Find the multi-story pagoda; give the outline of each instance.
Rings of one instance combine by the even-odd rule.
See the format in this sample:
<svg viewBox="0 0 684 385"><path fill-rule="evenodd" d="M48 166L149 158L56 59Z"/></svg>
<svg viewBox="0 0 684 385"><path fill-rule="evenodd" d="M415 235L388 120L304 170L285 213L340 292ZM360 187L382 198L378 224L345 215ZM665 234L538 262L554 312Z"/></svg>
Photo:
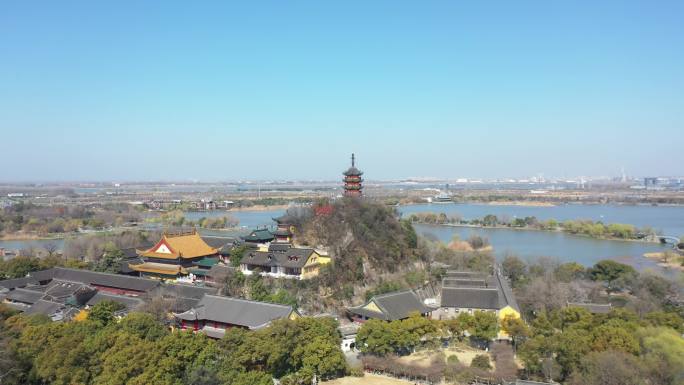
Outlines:
<svg viewBox="0 0 684 385"><path fill-rule="evenodd" d="M351 166L348 170L343 173L344 177L344 195L351 197L360 197L362 194L362 184L363 180L362 178L363 172L355 167L355 156L356 155L352 154L351 159Z"/></svg>

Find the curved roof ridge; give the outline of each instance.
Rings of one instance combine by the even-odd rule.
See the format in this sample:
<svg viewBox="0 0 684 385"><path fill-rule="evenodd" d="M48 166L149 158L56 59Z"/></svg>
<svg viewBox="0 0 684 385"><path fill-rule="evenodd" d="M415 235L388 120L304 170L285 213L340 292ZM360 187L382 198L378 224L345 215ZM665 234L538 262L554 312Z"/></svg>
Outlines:
<svg viewBox="0 0 684 385"><path fill-rule="evenodd" d="M65 270L79 272L83 272L100 275L110 276L114 276L123 278L128 279L133 279L143 281L155 281L148 278L131 276L129 275L125 275L112 273L100 272L91 270L83 269L72 268L57 266L52 268L53 269ZM63 278L55 277L54 280L58 280L67 281ZM71 282L77 282L76 280Z"/></svg>
<svg viewBox="0 0 684 385"><path fill-rule="evenodd" d="M289 308L293 309L295 308L291 305L280 304L271 302L251 300L242 298L233 297L217 295L218 294L203 294L208 297L213 297L219 299L232 300L246 302L262 304L269 305L277 307Z"/></svg>
<svg viewBox="0 0 684 385"><path fill-rule="evenodd" d="M446 289L473 290L486 290L497 291L500 290L496 287L487 287L467 286L444 286L442 290Z"/></svg>
<svg viewBox="0 0 684 385"><path fill-rule="evenodd" d="M394 295L397 295L402 294L408 292L414 292L413 289L402 289L402 290L385 293L375 295L371 298L382 298Z"/></svg>

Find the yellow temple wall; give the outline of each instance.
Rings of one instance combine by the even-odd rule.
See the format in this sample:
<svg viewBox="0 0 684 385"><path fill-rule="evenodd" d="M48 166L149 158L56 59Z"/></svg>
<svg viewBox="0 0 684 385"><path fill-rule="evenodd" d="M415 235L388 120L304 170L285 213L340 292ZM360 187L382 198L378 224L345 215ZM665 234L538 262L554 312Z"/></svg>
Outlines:
<svg viewBox="0 0 684 385"><path fill-rule="evenodd" d="M306 279L314 277L318 275L320 271L320 266L327 264L331 262L331 258L328 256L323 256L314 251L309 258L306 264L302 268L302 272L300 276L301 279Z"/></svg>

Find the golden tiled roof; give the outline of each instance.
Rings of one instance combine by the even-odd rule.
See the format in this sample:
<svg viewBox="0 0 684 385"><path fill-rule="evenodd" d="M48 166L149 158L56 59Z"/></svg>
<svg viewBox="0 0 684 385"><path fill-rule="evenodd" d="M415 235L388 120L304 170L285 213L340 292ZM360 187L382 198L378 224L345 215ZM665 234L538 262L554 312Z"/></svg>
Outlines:
<svg viewBox="0 0 684 385"><path fill-rule="evenodd" d="M218 249L212 247L205 243L195 230L191 233L186 233L175 235L165 233L160 241L150 249L142 251L138 251L139 256L150 257L169 259L185 258L187 259L213 255L218 253Z"/></svg>
<svg viewBox="0 0 684 385"><path fill-rule="evenodd" d="M175 276L179 274L187 274L187 270L178 265L160 263L146 262L141 264L128 264L129 268L136 271L148 273L153 273L167 275L171 275Z"/></svg>

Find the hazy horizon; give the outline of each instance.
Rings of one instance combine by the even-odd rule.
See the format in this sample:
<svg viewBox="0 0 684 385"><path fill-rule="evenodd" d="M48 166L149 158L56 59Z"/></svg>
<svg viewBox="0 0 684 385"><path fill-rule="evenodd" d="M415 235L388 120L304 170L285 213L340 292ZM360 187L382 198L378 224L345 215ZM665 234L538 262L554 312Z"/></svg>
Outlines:
<svg viewBox="0 0 684 385"><path fill-rule="evenodd" d="M682 2L619 1L460 3L442 1L407 3L385 1L332 3L308 2L222 3L73 3L7 3L0 14L0 81L1 181L120 181L337 180L348 165L350 153L356 152L359 166L370 180L395 180L421 176L479 179L545 177L620 176L622 167L629 176L678 176L684 174L684 31Z"/></svg>

